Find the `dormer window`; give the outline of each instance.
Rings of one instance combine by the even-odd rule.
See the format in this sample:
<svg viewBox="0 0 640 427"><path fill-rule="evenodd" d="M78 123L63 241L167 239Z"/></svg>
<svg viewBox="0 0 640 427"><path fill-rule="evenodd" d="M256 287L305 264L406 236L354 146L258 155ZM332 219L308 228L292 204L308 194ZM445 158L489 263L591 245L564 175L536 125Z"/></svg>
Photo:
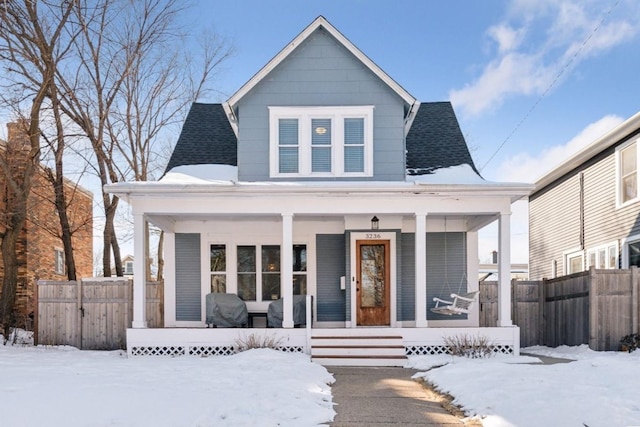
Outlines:
<svg viewBox="0 0 640 427"><path fill-rule="evenodd" d="M354 107L269 107L270 117L270 177L360 177L373 175L373 106L358 106Z"/></svg>

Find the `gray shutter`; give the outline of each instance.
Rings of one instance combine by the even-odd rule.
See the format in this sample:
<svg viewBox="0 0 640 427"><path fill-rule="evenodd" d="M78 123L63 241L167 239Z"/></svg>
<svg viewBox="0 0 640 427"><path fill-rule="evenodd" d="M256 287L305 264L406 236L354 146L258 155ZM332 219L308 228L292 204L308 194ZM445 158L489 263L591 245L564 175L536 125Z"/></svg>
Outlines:
<svg viewBox="0 0 640 427"><path fill-rule="evenodd" d="M316 235L317 267L317 321L345 321L345 291L340 289L340 277L345 275L345 237L342 233L338 235Z"/></svg>
<svg viewBox="0 0 640 427"><path fill-rule="evenodd" d="M463 283L462 278L466 276L466 256L463 241L466 237L466 233L460 232L450 232L427 233L426 240L426 256L427 306L427 320L466 319L467 315L448 316L431 312L431 308L436 307L432 297L438 297L450 301L450 293L467 293L466 279Z"/></svg>
<svg viewBox="0 0 640 427"><path fill-rule="evenodd" d="M201 309L201 301L202 297L201 282L200 241L200 234L196 233L176 233L175 238L175 256L176 278L176 321L198 321L202 320Z"/></svg>

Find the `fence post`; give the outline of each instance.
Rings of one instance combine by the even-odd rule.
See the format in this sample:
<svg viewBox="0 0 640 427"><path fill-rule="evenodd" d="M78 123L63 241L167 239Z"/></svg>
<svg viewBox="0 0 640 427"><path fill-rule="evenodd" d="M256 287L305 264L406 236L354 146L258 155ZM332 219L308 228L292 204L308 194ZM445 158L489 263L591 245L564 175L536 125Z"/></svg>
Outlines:
<svg viewBox="0 0 640 427"><path fill-rule="evenodd" d="M34 346L38 346L38 330L39 324L38 320L39 310L39 292L38 279L34 279L34 287L35 285L34 294L34 309L33 313L34 315L33 324L33 328Z"/></svg>
<svg viewBox="0 0 640 427"><path fill-rule="evenodd" d="M589 348L596 351L600 349L598 343L599 339L598 332L598 321L599 323L598 314L597 285L595 267L591 266L589 270L588 281L588 291L589 313Z"/></svg>
<svg viewBox="0 0 640 427"><path fill-rule="evenodd" d="M546 335L546 323L545 309L546 303L546 295L547 279L543 277L539 290L539 319L538 326L539 330L538 343L540 345L547 345Z"/></svg>
<svg viewBox="0 0 640 427"><path fill-rule="evenodd" d="M631 270L631 301L632 333L638 333L639 327L638 323L639 317L638 308L639 310L638 291L638 282L637 267L632 265Z"/></svg>
<svg viewBox="0 0 640 427"><path fill-rule="evenodd" d="M77 348L82 349L83 339L83 325L84 309L82 305L83 301L83 295L82 283L83 279L76 280L77 288L77 314L78 318L77 327Z"/></svg>

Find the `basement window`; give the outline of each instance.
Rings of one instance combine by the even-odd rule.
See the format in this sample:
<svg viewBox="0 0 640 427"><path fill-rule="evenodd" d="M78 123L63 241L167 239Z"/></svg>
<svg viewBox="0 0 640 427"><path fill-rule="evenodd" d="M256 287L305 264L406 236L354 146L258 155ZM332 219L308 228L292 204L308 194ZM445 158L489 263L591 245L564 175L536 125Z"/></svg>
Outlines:
<svg viewBox="0 0 640 427"><path fill-rule="evenodd" d="M60 249L54 249L54 272L61 275L65 274L65 262L64 251Z"/></svg>

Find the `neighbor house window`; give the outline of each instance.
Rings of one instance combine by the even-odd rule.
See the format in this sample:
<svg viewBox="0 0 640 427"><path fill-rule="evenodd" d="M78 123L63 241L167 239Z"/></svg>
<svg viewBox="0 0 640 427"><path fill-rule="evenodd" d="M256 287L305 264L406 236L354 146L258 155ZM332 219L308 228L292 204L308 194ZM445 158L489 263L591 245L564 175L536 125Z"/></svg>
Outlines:
<svg viewBox="0 0 640 427"><path fill-rule="evenodd" d="M640 241L635 241L627 244L628 252L628 260L627 258L629 268L633 266L640 267Z"/></svg>
<svg viewBox="0 0 640 427"><path fill-rule="evenodd" d="M617 243L611 243L613 244L604 245L591 249L587 251L587 267L593 266L598 269L614 269L618 268L618 248Z"/></svg>
<svg viewBox="0 0 640 427"><path fill-rule="evenodd" d="M369 176L373 175L373 106L356 106L354 107L270 107L270 176L275 177L283 177L300 176L304 177Z"/></svg>
<svg viewBox="0 0 640 427"><path fill-rule="evenodd" d="M133 275L133 261L126 261L125 264L124 274L127 275Z"/></svg>
<svg viewBox="0 0 640 427"><path fill-rule="evenodd" d="M65 262L64 251L60 249L54 249L54 270L56 274L65 274Z"/></svg>
<svg viewBox="0 0 640 427"><path fill-rule="evenodd" d="M583 271L584 269L583 252L574 252L576 253L567 254L565 257L565 268L566 274L571 274Z"/></svg>
<svg viewBox="0 0 640 427"><path fill-rule="evenodd" d="M226 262L226 246L222 244L210 244L210 267L211 283L210 292L215 293L226 293L226 269L227 271Z"/></svg>
<svg viewBox="0 0 640 427"><path fill-rule="evenodd" d="M637 142L636 141L624 145L617 150L617 172L618 204L621 205L638 199L638 157Z"/></svg>

